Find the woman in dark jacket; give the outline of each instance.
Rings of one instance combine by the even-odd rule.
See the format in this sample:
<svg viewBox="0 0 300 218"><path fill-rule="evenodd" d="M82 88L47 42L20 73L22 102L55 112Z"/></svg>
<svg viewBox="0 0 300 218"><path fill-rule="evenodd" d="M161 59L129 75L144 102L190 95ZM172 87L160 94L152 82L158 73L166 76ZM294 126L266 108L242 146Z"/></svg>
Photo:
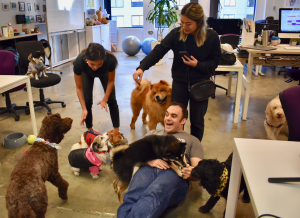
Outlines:
<svg viewBox="0 0 300 218"><path fill-rule="evenodd" d="M171 71L173 80L172 85L172 102L177 102L181 103L187 107L188 103L190 104L189 112L190 110L191 133L201 141L204 133L204 116L206 113L208 105L208 99L203 101L193 101L189 96L187 71L189 75L190 86L203 80L208 80L218 65L221 54L220 43L218 35L215 31L207 28L206 19L203 9L198 3L187 3L181 11L181 26L172 30L140 63L140 65L137 70L133 75L133 79L138 83L140 83L144 71L155 65L170 49L174 51L174 57ZM181 51L187 51L191 57L184 56L182 58L179 53Z"/></svg>

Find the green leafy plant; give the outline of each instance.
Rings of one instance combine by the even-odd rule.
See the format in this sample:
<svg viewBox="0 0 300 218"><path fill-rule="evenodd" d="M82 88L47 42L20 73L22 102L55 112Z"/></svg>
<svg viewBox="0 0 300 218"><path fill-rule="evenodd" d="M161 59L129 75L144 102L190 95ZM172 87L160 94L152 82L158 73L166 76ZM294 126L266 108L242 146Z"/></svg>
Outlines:
<svg viewBox="0 0 300 218"><path fill-rule="evenodd" d="M152 3L154 3L154 9L149 11L146 20L150 21L153 24L157 23L158 24L158 28L157 35L162 33L166 24L169 27L173 24L175 28L175 23L178 21L176 12L172 10L175 10L179 7L175 6L178 4L175 0L150 0L149 6Z"/></svg>

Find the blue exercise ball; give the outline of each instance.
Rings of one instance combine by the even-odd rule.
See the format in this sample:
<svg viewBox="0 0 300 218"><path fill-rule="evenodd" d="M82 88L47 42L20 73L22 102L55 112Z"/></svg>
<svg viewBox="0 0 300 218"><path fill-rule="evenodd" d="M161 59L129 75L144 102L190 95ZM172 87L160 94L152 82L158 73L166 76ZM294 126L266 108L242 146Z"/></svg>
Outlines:
<svg viewBox="0 0 300 218"><path fill-rule="evenodd" d="M134 56L135 55L140 51L141 47L141 43L139 39L137 37L133 36L129 36L125 38L122 43L122 48L125 53L130 56Z"/></svg>
<svg viewBox="0 0 300 218"><path fill-rule="evenodd" d="M142 43L142 51L147 55L151 52L152 48L151 47L151 42L153 41L157 41L156 39L149 37L151 38L146 38Z"/></svg>

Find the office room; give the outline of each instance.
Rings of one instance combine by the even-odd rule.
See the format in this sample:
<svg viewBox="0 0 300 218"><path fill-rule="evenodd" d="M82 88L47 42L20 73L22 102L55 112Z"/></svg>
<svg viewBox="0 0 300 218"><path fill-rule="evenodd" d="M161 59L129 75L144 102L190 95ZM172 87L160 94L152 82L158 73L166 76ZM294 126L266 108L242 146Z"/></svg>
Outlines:
<svg viewBox="0 0 300 218"><path fill-rule="evenodd" d="M175 21L175 26L166 18L160 23L150 16L159 4L157 0L76 0L70 1L30 0L18 1L0 0L0 36L0 154L0 217L140 217L229 217L252 218L267 214L272 214L264 217L296 217L297 208L291 199L299 193L297 179L283 183L268 183L268 177L299 177L299 170L295 166L299 166L299 141L299 136L289 121L299 121L299 114L295 113L299 99L299 49L284 49L294 42L299 46L299 36L279 36L284 33L299 34L300 30L274 30L281 25L280 8L296 10L300 7L299 1L279 0L201 0L195 1L185 0L171 1L163 6ZM147 139L164 139L186 131L188 141L176 135L170 137L185 143L190 152L178 157L182 162L172 159L170 153L154 158L138 160L131 165L135 170L128 188L122 179L122 174L127 170L125 158L116 161L117 154L133 151L134 155L127 159L141 158L146 150L132 148L137 145L145 146ZM210 78L190 74L205 69L213 69L216 87L214 94L200 101L192 97L187 87ZM150 177L148 173L142 174L141 170L146 168L160 178L164 172L169 172L176 177L164 179L166 189L158 193L159 187L146 195L135 193L140 187L136 185L141 177L140 186ZM71 154L78 150L91 153L97 160L97 168L75 166ZM281 40L279 45L271 44L272 36L266 46L257 43L258 35L262 38L262 31L245 32L245 22L266 30ZM212 21L222 21L213 30L204 28L209 36L202 46L191 46L191 41L196 45L196 35L201 36L197 29L206 23L212 25ZM176 179L185 184L182 196L167 193L171 200L161 197ZM235 65L216 65L221 55L219 38L222 44L222 57L235 49ZM199 166L206 161L218 164L218 169L205 169L210 175L201 180L198 171L210 166ZM229 34L239 37L235 46L230 41L223 47L222 37ZM258 46L262 49L276 48L270 51L239 47L235 48L237 44ZM38 62L46 69L46 78L42 70L36 74L32 68ZM213 190L204 184L211 184L209 177L216 177L217 183ZM179 34L191 35L184 42L179 40ZM238 21L237 29L223 24ZM246 34L253 34L249 43L245 43ZM276 103L277 113L268 110ZM179 51L184 51L189 57L181 57ZM191 9L196 10L198 18L193 17ZM14 104L24 107L12 111ZM166 143L153 143L163 147ZM170 168L175 163L177 171ZM276 120L268 120L272 114ZM147 206L139 206L140 200ZM189 93L185 99L182 93ZM203 22L204 17L211 21ZM189 78L195 78L189 84ZM226 180L220 179L225 174ZM243 188L239 194L239 186Z"/></svg>

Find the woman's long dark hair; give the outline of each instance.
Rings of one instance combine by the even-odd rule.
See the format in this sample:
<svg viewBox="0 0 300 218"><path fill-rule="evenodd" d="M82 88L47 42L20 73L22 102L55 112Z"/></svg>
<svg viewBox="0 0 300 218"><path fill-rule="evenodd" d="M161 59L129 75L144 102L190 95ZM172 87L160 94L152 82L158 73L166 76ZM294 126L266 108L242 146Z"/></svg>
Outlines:
<svg viewBox="0 0 300 218"><path fill-rule="evenodd" d="M95 43L90 43L87 48L82 50L81 52L85 51L85 56L87 60L93 60L91 61L100 60L106 60L106 55L108 54L114 57L116 63L116 67L118 65L118 61L114 54L109 51L104 49L104 48L101 44Z"/></svg>

